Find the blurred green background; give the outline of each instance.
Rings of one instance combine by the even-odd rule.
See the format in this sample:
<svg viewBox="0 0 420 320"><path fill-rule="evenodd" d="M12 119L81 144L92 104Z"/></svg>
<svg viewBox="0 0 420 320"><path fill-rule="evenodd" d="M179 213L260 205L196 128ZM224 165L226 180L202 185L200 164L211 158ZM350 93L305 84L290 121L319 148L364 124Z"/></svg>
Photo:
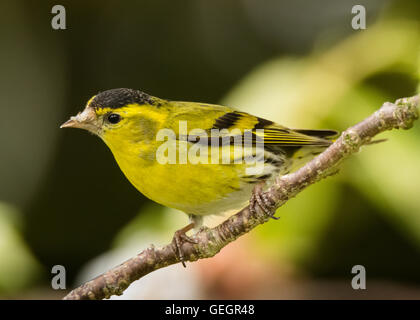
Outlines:
<svg viewBox="0 0 420 320"><path fill-rule="evenodd" d="M120 87L135 88L163 98L227 104L291 127L344 129L369 115L384 102L415 94L420 86L420 4L418 0L324 1L237 0L119 1L22 1L2 0L0 4L0 274L0 298L61 298L67 292L51 289L51 267L58 264L66 267L68 289L114 266L153 243L157 245L170 241L175 230L186 224L187 218L181 213L152 203L134 189L119 170L110 152L99 139L79 130L60 130L58 125L82 109L87 100L99 91ZM367 147L343 164L339 174L310 187L278 210L281 220L267 223L227 247L217 257L188 265L187 269L177 266L156 272L135 283L122 298L420 298L420 147L420 124L409 131L385 133L388 142ZM367 273L367 291L351 289L351 267L363 264ZM367 30L353 30L351 8L357 4L365 5L367 12ZM51 9L56 3L66 7L67 30L53 30Z"/></svg>

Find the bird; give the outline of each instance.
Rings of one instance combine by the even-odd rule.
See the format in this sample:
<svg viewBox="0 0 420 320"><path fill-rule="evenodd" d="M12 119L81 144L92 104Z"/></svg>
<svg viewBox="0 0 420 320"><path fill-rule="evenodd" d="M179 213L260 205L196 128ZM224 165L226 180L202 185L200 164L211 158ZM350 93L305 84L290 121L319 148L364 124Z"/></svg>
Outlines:
<svg viewBox="0 0 420 320"><path fill-rule="evenodd" d="M254 212L258 206L275 220L275 210L263 195L263 190L272 184L277 177L288 173L306 162L329 146L337 134L336 130L292 129L231 107L207 103L176 101L156 97L139 90L124 88L118 88L100 92L89 99L83 110L61 125L61 128L78 128L86 130L102 139L111 151L121 170L132 185L146 197L162 205L180 210L189 216L190 222L187 226L175 232L173 240L179 259L185 267L181 247L184 241L195 243L197 242L185 234L192 229L197 230L203 225L203 217L223 214L244 208L248 203Z"/></svg>

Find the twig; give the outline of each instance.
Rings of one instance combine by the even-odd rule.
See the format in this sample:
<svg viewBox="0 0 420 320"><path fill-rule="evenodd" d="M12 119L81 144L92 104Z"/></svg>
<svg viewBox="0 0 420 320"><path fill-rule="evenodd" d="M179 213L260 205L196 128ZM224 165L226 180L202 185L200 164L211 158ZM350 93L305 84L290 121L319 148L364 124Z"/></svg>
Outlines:
<svg viewBox="0 0 420 320"><path fill-rule="evenodd" d="M357 152L361 146L368 143L376 135L384 131L398 128L407 129L411 128L418 115L417 105L419 104L420 95L407 98L400 99L393 103L387 102L376 112L361 122L343 132L340 136L329 148L295 172L278 178L275 183L264 193L278 208L308 186L330 175L341 161L350 155ZM136 256L70 292L64 299L101 299L108 298L113 295L120 295L131 283L153 271L179 262L173 242L172 243L160 248L148 248ZM186 261L195 261L199 259L212 257L228 244L257 226L268 221L270 217L258 208L254 214L247 207L212 229L204 228L192 237L197 240L197 244L185 242L182 246L183 255Z"/></svg>

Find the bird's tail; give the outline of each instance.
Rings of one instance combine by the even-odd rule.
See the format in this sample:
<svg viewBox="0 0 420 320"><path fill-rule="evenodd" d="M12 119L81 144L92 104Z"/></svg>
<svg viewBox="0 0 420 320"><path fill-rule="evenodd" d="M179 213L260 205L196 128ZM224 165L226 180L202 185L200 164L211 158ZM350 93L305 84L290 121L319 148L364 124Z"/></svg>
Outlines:
<svg viewBox="0 0 420 320"><path fill-rule="evenodd" d="M334 130L323 130L299 129L295 129L293 130L306 135L307 135L320 138L329 140L334 143L336 137L338 136L339 132ZM371 141L365 144L370 145L380 143L387 141L387 139L377 139Z"/></svg>

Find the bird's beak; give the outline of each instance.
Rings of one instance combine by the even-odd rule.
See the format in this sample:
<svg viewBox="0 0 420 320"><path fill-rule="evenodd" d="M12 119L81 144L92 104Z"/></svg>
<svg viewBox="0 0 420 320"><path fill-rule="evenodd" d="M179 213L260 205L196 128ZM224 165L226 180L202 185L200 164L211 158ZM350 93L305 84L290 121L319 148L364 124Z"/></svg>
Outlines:
<svg viewBox="0 0 420 320"><path fill-rule="evenodd" d="M78 128L87 130L97 134L100 127L99 128L97 118L94 109L91 107L86 107L83 112L79 112L76 116L73 116L67 121L60 126L60 128Z"/></svg>

